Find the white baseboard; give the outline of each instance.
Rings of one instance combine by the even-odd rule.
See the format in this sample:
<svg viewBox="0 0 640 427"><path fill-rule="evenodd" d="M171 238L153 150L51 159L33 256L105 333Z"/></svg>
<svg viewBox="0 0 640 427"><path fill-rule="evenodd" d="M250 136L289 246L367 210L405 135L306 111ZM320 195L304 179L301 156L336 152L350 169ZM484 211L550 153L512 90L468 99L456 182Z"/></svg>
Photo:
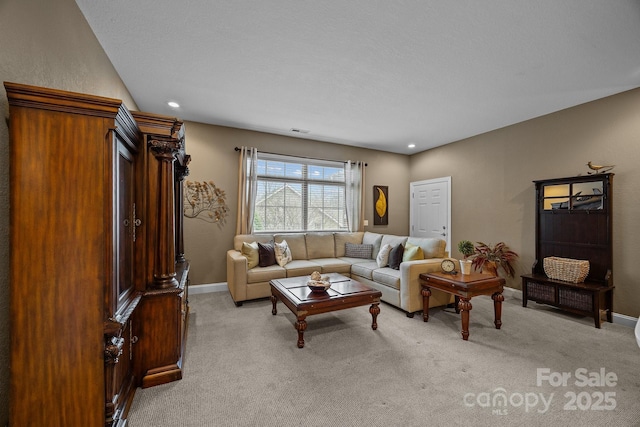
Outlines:
<svg viewBox="0 0 640 427"><path fill-rule="evenodd" d="M199 294L209 293L214 292L223 292L228 290L227 284L225 281L220 283L203 284L197 285L193 285L189 286L189 291L188 291L190 295Z"/></svg>
<svg viewBox="0 0 640 427"><path fill-rule="evenodd" d="M227 283L223 282L217 283L194 285L189 286L189 294L194 295L215 292L224 292L228 290ZM612 316L613 320L613 323L633 328L637 325L638 319L633 317L617 313L614 312ZM503 292L511 297L522 298L522 294L521 290L505 287Z"/></svg>
<svg viewBox="0 0 640 427"><path fill-rule="evenodd" d="M635 328L636 324L638 321L638 319L633 317L617 313L614 312L612 316L613 318L613 323L619 324L625 326L632 327L630 328Z"/></svg>

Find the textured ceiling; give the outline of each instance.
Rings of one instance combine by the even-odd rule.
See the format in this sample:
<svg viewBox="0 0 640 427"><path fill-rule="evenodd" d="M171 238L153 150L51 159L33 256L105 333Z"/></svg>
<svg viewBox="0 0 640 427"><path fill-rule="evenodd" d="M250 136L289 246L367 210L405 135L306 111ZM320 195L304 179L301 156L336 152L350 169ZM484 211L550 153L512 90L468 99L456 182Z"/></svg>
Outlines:
<svg viewBox="0 0 640 427"><path fill-rule="evenodd" d="M640 0L331 0L327 1L289 0L180 1L176 0L75 0L139 107L144 111L174 115L188 120L306 138L406 154L411 154L640 86ZM167 104L172 99L182 106L174 111ZM307 134L293 133L291 129L309 130Z"/></svg>

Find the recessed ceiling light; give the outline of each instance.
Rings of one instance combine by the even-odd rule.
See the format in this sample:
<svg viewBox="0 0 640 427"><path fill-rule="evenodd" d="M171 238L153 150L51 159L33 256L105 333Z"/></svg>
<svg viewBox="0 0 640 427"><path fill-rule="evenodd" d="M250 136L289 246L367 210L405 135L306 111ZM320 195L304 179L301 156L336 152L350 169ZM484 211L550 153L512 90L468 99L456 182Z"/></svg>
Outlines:
<svg viewBox="0 0 640 427"><path fill-rule="evenodd" d="M413 144L409 144L408 147L409 148L415 148L415 144L411 143Z"/></svg>
<svg viewBox="0 0 640 427"><path fill-rule="evenodd" d="M170 107L175 108L179 108L180 106L177 102L173 101L170 101L167 103Z"/></svg>

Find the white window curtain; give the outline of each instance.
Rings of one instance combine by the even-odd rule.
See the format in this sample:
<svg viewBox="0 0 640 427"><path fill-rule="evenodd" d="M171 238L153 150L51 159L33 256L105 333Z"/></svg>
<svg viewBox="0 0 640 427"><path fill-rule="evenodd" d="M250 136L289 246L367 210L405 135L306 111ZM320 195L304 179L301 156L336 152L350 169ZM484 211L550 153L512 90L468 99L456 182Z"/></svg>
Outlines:
<svg viewBox="0 0 640 427"><path fill-rule="evenodd" d="M346 208L348 227L350 232L364 231L364 201L365 163L358 161L347 161L345 165L346 195Z"/></svg>
<svg viewBox="0 0 640 427"><path fill-rule="evenodd" d="M238 204L236 226L236 235L241 234L252 234L253 230L253 226L255 199L257 190L257 158L258 152L256 148L244 146L240 148L238 182Z"/></svg>

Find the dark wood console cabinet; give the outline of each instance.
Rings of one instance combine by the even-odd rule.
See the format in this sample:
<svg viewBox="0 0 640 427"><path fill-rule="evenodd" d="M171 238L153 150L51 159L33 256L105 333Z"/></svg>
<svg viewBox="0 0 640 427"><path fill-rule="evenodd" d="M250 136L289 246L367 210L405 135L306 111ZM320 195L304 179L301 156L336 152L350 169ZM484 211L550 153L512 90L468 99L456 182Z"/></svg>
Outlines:
<svg viewBox="0 0 640 427"><path fill-rule="evenodd" d="M136 388L181 379L188 310L188 262L184 259L182 242L182 202L181 183L190 157L184 153L183 123L175 118L129 112L120 100L5 82L9 108L10 156L11 297L10 426L123 426Z"/></svg>
<svg viewBox="0 0 640 427"><path fill-rule="evenodd" d="M596 328L601 328L601 314L606 311L606 320L612 323L613 301L612 244L612 173L606 173L574 177L534 181L536 190L536 258L531 274L522 276L523 308L530 301L551 305L575 314L593 316ZM583 283L574 283L550 279L544 272L543 259L552 256L590 261L589 274Z"/></svg>

